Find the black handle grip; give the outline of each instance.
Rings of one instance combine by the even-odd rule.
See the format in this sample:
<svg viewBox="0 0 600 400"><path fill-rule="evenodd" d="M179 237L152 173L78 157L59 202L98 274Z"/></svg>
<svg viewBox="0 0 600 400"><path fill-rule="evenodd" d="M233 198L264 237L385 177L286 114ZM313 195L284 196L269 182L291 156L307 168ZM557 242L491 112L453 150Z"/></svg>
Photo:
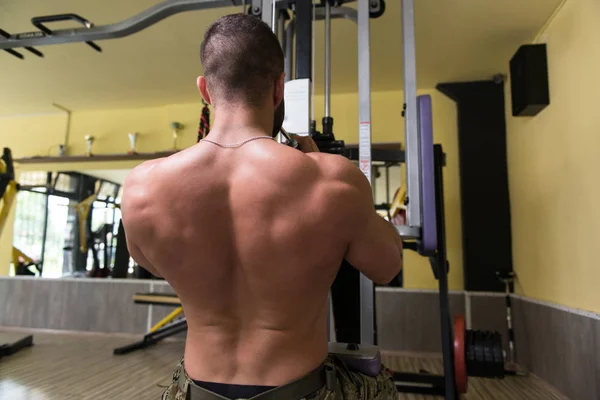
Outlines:
<svg viewBox="0 0 600 400"><path fill-rule="evenodd" d="M51 36L53 32L47 27L43 24L50 22L68 21L70 20L78 22L87 28L91 28L94 25L86 19L76 14L58 14L54 15L45 16L37 17L32 17L31 21L33 25L43 32Z"/></svg>
<svg viewBox="0 0 600 400"><path fill-rule="evenodd" d="M49 22L70 21L74 21L79 23L88 29L93 27L93 23L77 14L69 13L71 14L60 14L37 17L33 17L31 20L32 24L35 26L41 31L48 35L52 35L53 31L44 24ZM91 41L86 41L86 43L96 51L101 52L102 50L100 46Z"/></svg>

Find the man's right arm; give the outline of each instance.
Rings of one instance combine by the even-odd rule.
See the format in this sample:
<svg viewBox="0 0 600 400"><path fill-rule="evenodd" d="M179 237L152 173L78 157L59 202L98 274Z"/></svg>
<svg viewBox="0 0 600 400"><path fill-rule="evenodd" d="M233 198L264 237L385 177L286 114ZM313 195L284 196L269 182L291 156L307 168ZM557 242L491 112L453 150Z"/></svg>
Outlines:
<svg viewBox="0 0 600 400"><path fill-rule="evenodd" d="M139 242L143 242L146 236L151 231L151 227L148 225L151 219L148 214L148 183L151 182L152 177L150 173L153 168L161 160L154 160L145 163L131 171L125 182L121 204L122 219L126 235L127 247L132 258L141 266L156 276L160 276L158 272L153 266L143 253L138 245Z"/></svg>
<svg viewBox="0 0 600 400"><path fill-rule="evenodd" d="M346 255L346 260L377 284L387 284L399 273L402 267L402 240L394 226L376 213L373 202L372 191L368 181L364 175L357 167L347 160L337 160L338 168L337 178L351 187L346 201L348 217L354 221L352 228L350 241Z"/></svg>

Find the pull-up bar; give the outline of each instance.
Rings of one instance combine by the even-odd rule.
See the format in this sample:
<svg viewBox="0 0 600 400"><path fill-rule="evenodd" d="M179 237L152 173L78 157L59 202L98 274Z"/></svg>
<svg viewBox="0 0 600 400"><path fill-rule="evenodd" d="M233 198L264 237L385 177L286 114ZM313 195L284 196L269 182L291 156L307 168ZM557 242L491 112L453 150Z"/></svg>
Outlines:
<svg viewBox="0 0 600 400"><path fill-rule="evenodd" d="M138 32L170 16L180 13L189 11L225 7L242 4L239 0L167 0L121 22L102 26L94 26L87 20L79 16L84 22L84 28L53 30L40 28L41 23L52 21L57 21L57 15L33 18L32 23L41 30L11 35L1 35L5 37L0 39L0 49L4 50L58 44L82 42L92 42L102 40L115 39L128 36ZM41 21L37 18L45 18Z"/></svg>

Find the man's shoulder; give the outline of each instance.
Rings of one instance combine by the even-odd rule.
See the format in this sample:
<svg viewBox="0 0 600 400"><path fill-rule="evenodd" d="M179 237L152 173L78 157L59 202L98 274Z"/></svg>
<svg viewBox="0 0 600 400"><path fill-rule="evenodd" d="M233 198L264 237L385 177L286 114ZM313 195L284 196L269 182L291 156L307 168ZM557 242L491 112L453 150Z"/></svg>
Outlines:
<svg viewBox="0 0 600 400"><path fill-rule="evenodd" d="M124 187L126 190L128 186L147 185L152 177L152 175L158 172L156 168L164 162L165 158L157 159L146 161L132 169L126 178Z"/></svg>
<svg viewBox="0 0 600 400"><path fill-rule="evenodd" d="M306 155L314 161L320 170L323 176L329 179L354 184L359 180L364 177L356 165L353 164L350 160L343 156L324 153L307 153Z"/></svg>
<svg viewBox="0 0 600 400"><path fill-rule="evenodd" d="M128 175L125 184L141 184L146 186L151 185L154 183L163 183L157 178L162 178L169 177L169 175L177 175L182 173L186 168L186 163L194 160L188 149L176 153L168 157L163 157L146 161L133 168L131 172Z"/></svg>

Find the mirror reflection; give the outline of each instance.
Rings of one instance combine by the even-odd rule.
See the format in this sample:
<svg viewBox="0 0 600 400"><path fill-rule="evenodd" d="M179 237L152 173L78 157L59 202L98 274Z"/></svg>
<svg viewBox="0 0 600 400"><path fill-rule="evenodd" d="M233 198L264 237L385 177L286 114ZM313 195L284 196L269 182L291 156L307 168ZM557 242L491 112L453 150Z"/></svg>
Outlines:
<svg viewBox="0 0 600 400"><path fill-rule="evenodd" d="M33 275L47 278L70 277L126 277L135 273L135 266L131 265L121 224L120 204L123 184L129 170L87 170L54 172L40 171L25 171L19 174L18 180L20 189L16 197L11 275Z"/></svg>

